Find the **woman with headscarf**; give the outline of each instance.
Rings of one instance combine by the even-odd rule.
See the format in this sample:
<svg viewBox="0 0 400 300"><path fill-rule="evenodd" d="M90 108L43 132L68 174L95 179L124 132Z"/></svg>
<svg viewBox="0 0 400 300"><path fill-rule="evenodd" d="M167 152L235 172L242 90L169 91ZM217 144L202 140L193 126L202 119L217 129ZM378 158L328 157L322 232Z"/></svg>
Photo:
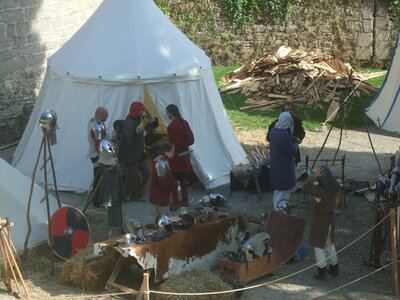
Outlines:
<svg viewBox="0 0 400 300"><path fill-rule="evenodd" d="M314 174L306 179L302 187L303 192L315 197L316 202L314 208L313 217L310 230L309 241L314 248L317 267L317 273L314 277L321 280L326 280L326 271L333 276L338 276L338 259L333 241L335 225L335 209L337 208L340 198L340 187L331 170L328 167L324 166L323 167L316 169ZM317 181L318 185L313 184Z"/></svg>
<svg viewBox="0 0 400 300"><path fill-rule="evenodd" d="M278 205L280 201L285 200L289 201L292 189L294 188L296 183L295 170L295 157L294 157L298 150L298 145L296 142L296 137L290 136L287 129L289 128L292 120L291 114L287 112L282 112L279 116L279 118L274 128L273 127L269 134L270 148L270 174L271 186L274 191L273 200L273 204L274 210L278 211Z"/></svg>
<svg viewBox="0 0 400 300"><path fill-rule="evenodd" d="M179 203L177 192L173 196L173 200L172 211L180 205L188 207L189 203L188 198L188 182L192 169L190 161L190 153L188 147L194 143L194 138L193 133L187 121L183 119L177 106L173 104L171 104L166 107L167 115L171 121L167 128L170 142L175 145L175 156L170 161L171 170L174 177L180 184L182 195L181 201Z"/></svg>

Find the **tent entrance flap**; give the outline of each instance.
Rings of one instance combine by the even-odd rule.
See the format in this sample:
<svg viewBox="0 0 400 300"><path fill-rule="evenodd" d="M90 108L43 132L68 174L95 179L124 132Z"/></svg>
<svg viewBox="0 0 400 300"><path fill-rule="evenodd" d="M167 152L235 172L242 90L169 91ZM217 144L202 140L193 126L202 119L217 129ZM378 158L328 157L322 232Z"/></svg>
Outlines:
<svg viewBox="0 0 400 300"><path fill-rule="evenodd" d="M144 85L143 84L143 89L144 101L145 109L153 116L157 117L159 121L159 125L155 131L155 133L160 134L167 134L167 128L162 119L157 109L157 105L152 98L149 93L146 86Z"/></svg>

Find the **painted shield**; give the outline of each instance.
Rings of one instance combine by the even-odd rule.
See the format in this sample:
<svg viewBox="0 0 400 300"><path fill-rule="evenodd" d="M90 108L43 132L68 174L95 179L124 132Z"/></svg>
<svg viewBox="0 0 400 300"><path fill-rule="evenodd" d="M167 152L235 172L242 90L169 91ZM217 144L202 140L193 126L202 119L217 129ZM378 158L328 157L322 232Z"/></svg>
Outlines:
<svg viewBox="0 0 400 300"><path fill-rule="evenodd" d="M51 218L51 231L53 242L53 252L59 257L63 259L69 259L88 246L90 235L88 222L80 210L75 208L66 206L56 211Z"/></svg>
<svg viewBox="0 0 400 300"><path fill-rule="evenodd" d="M273 211L269 214L268 218L265 231L270 235L270 241L269 243L276 252L278 256L278 262L280 265L285 263L291 259L295 254L301 245L303 238L304 229L305 229L306 220L279 212Z"/></svg>

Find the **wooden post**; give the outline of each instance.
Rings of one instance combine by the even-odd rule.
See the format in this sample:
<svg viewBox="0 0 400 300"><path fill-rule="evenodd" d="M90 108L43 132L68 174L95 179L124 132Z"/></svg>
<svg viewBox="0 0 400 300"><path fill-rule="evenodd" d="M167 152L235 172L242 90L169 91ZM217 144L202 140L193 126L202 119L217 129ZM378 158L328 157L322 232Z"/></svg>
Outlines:
<svg viewBox="0 0 400 300"><path fill-rule="evenodd" d="M397 244L396 235L397 237L396 228L396 212L395 208L391 208L390 211L391 236L391 242L392 262L392 271L393 291L396 297L399 293L398 288L398 274L397 263L398 259L397 254Z"/></svg>
<svg viewBox="0 0 400 300"><path fill-rule="evenodd" d="M143 299L146 300L150 300L149 283L149 278L150 276L148 272L144 272L143 275Z"/></svg>

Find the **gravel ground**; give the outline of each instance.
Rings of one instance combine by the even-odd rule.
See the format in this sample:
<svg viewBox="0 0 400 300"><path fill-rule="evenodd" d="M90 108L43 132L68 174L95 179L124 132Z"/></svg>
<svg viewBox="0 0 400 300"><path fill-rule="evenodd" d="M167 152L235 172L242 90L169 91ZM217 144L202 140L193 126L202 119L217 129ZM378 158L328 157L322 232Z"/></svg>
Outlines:
<svg viewBox="0 0 400 300"><path fill-rule="evenodd" d="M350 283L374 271L374 267L366 265L363 261L368 260L372 234L368 234L339 254L340 266L340 276L322 283L312 278L315 267L284 279L282 278L311 266L315 262L312 254L300 262L290 262L280 266L278 274L262 278L247 285L267 284L260 287L245 291L239 299L312 299L316 298L333 299L396 299L392 294L391 272L383 270L354 283ZM60 283L58 279L58 272L61 262L57 261L53 264L54 274L51 273L51 255L46 246L32 251L29 259L22 264L22 271L32 296L37 299L44 299L48 297L55 299L77 298L98 299L96 297ZM379 175L379 169L375 161L367 135L363 130L353 130L344 132L338 157L346 156L345 171L346 179L375 182ZM374 225L373 211L365 198L347 194L345 208L341 207L337 222L336 246L338 251L357 239ZM261 212L271 211L272 192L263 193L261 202L255 194L254 196L242 191L236 191L227 197L231 210L258 217ZM400 148L400 136L374 130L371 136L382 169L386 170L390 164L389 158ZM154 214L150 203L123 203L123 211L128 218L140 218L143 223L153 222ZM103 240L107 238L105 231L105 213L99 209L90 208L87 213L92 232L92 242ZM308 132L301 148L303 161L307 154L314 159L328 132ZM237 132L239 140L247 147L259 144L265 140L265 131L258 130L249 132L243 131ZM308 206L301 193L295 193L292 198L297 201L297 207L292 210L292 214L310 221L312 208ZM336 151L339 139L339 131L333 130L320 157L331 159ZM79 208L86 196L71 193L61 193L61 200L65 203ZM191 187L190 196L192 203L207 193L202 189ZM0 151L0 156L9 161L14 148ZM0 299L15 299L10 296L0 284ZM229 188L225 186L215 191L225 195L229 195ZM305 239L308 237L309 223L307 220ZM340 167L335 166L335 171L340 175ZM101 299L118 299L115 296ZM340 289L344 284L350 284Z"/></svg>

